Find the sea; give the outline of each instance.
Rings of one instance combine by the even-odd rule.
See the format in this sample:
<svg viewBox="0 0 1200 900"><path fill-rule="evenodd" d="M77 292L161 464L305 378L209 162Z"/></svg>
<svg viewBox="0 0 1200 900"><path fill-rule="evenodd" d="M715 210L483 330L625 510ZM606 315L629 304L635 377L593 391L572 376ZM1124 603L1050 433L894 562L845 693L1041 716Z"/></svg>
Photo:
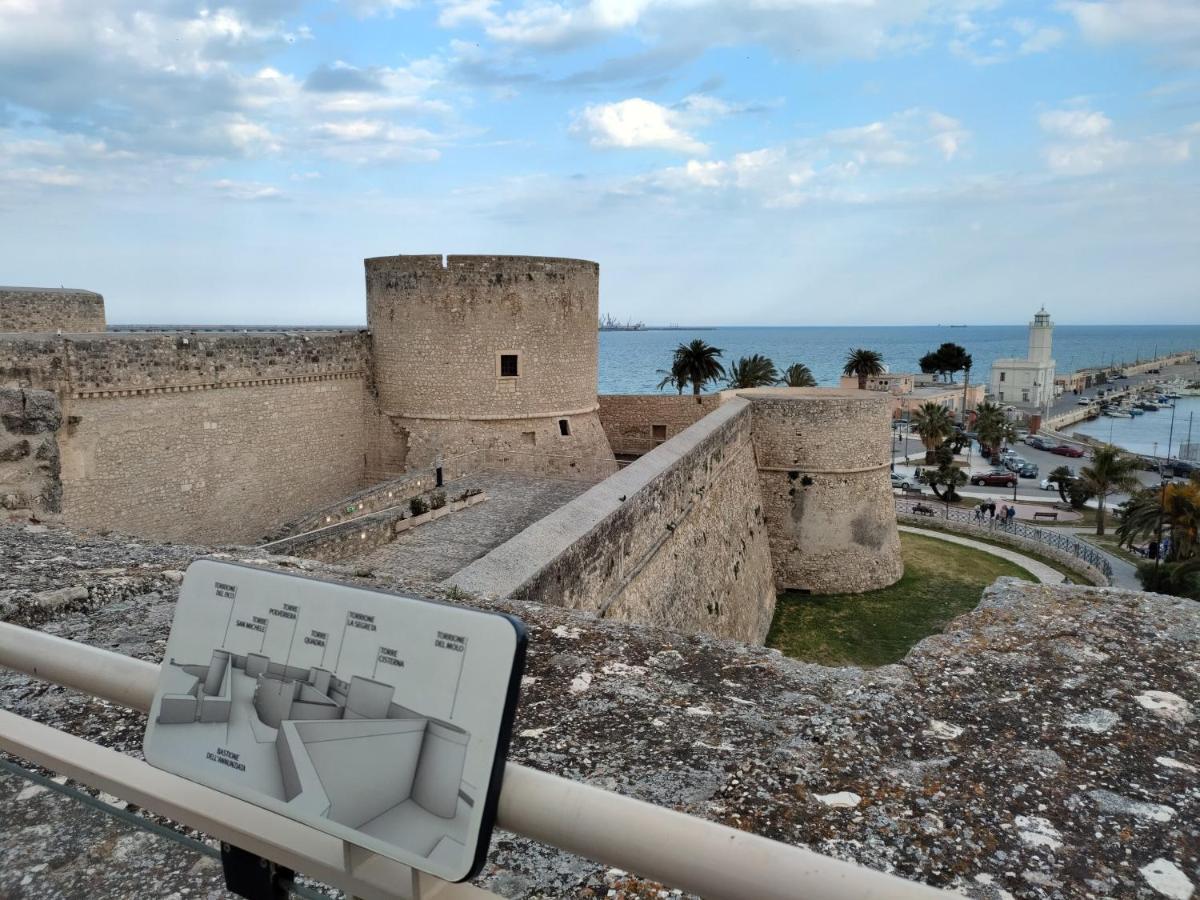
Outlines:
<svg viewBox="0 0 1200 900"><path fill-rule="evenodd" d="M820 386L837 386L847 353L854 348L878 350L890 372L918 372L918 359L944 342L960 343L973 357L972 381L987 381L994 358L1026 357L1028 326L947 326L729 327L660 329L600 332L599 383L600 393L642 393L655 391L678 345L699 338L721 349L725 366L742 356L760 353L772 359L780 370L797 361L809 366ZM1053 353L1059 373L1095 366L1127 364L1177 351L1200 349L1200 325L1150 326L1102 326L1056 325L1053 334Z"/></svg>
<svg viewBox="0 0 1200 900"><path fill-rule="evenodd" d="M1083 434L1147 456L1166 457L1169 449L1170 457L1180 457L1183 445L1200 441L1200 397L1183 397L1175 401L1174 409L1163 409L1147 412L1131 419L1101 417L1093 421L1080 423L1066 427L1063 431Z"/></svg>

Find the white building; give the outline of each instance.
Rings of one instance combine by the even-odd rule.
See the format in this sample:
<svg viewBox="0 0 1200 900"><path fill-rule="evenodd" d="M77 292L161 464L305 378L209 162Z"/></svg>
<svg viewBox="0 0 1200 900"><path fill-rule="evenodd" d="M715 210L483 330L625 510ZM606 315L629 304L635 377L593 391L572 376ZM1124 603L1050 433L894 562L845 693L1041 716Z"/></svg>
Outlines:
<svg viewBox="0 0 1200 900"><path fill-rule="evenodd" d="M1055 362L1051 355L1053 326L1049 315L1043 307L1035 316L1029 327L1027 359L1014 358L1000 359L993 362L991 371L990 392L994 399L999 403L1033 411L1043 409L1053 402L1055 395Z"/></svg>

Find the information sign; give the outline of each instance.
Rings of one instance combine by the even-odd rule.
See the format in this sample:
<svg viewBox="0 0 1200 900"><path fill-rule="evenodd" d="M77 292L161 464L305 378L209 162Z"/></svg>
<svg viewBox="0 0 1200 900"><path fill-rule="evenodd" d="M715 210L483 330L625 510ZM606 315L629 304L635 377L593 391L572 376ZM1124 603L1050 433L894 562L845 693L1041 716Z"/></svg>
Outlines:
<svg viewBox="0 0 1200 900"><path fill-rule="evenodd" d="M311 825L346 841L447 880L464 880L477 872L487 854L524 660L525 630L519 620L507 616L225 562L200 559L186 572L145 736L144 754L152 765Z"/></svg>

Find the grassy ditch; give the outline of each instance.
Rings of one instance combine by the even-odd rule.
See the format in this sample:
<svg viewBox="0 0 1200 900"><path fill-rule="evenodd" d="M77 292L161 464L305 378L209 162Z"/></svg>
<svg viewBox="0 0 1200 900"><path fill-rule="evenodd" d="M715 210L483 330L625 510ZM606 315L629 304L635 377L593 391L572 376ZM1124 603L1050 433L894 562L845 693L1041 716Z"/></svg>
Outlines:
<svg viewBox="0 0 1200 900"><path fill-rule="evenodd" d="M900 533L905 571L898 583L875 592L819 596L787 592L779 596L773 623L766 644L793 658L826 665L878 666L898 661L922 638L942 630L951 619L976 607L984 588L1003 575L1035 581L1032 575L1015 564L985 552L920 535Z"/></svg>

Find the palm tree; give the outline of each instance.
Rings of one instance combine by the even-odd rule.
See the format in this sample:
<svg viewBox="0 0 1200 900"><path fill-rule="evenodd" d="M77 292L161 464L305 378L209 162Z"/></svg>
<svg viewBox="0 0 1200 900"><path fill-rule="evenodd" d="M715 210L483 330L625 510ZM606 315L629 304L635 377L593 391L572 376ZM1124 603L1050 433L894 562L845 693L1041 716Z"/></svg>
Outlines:
<svg viewBox="0 0 1200 900"><path fill-rule="evenodd" d="M980 443L990 449L994 459L1004 441L1011 440L1015 437L1015 428L1005 414L1003 408L996 404L985 400L977 407L976 416L976 434Z"/></svg>
<svg viewBox="0 0 1200 900"><path fill-rule="evenodd" d="M1111 445L1104 445L1094 451L1091 465L1082 469L1079 477L1082 484L1098 499L1097 536L1105 535L1105 508L1107 499L1111 494L1121 491L1131 492L1140 488L1140 483L1134 474L1137 468L1136 458L1123 456L1117 448Z"/></svg>
<svg viewBox="0 0 1200 900"><path fill-rule="evenodd" d="M847 376L857 376L859 390L866 389L867 378L882 375L885 371L881 354L876 351L859 348L849 351L842 373Z"/></svg>
<svg viewBox="0 0 1200 900"><path fill-rule="evenodd" d="M658 385L658 389L662 390L669 386L676 389L677 393L681 395L688 382L687 374L677 353L670 370L659 369L656 373L663 376Z"/></svg>
<svg viewBox="0 0 1200 900"><path fill-rule="evenodd" d="M1170 552L1166 557L1166 562L1186 560L1194 556L1200 543L1200 480L1193 480L1183 484L1172 484L1139 492L1124 506L1116 532L1119 542L1124 545L1132 545L1136 540L1153 536L1161 536L1160 531L1165 525L1170 531Z"/></svg>
<svg viewBox="0 0 1200 900"><path fill-rule="evenodd" d="M802 363L797 362L792 364L784 371L779 379L779 383L791 387L817 387L817 382L809 367Z"/></svg>
<svg viewBox="0 0 1200 900"><path fill-rule="evenodd" d="M760 354L754 354L748 357L741 357L731 365L728 376L728 384L731 389L745 389L761 387L775 384L779 379L779 374L773 362Z"/></svg>
<svg viewBox="0 0 1200 900"><path fill-rule="evenodd" d="M926 464L932 464L934 451L947 440L954 430L953 418L944 406L933 402L924 402L911 416L911 428L919 435L926 450Z"/></svg>
<svg viewBox="0 0 1200 900"><path fill-rule="evenodd" d="M706 343L701 339L695 339L687 344L681 344L676 348L669 376L663 383L686 384L690 383L697 398L706 384L717 381L725 376L725 369L718 360L723 351Z"/></svg>
<svg viewBox="0 0 1200 900"><path fill-rule="evenodd" d="M1075 476L1067 466L1063 465L1057 467L1048 474L1047 481L1056 486L1062 503L1070 503L1070 499L1067 493L1068 487Z"/></svg>

